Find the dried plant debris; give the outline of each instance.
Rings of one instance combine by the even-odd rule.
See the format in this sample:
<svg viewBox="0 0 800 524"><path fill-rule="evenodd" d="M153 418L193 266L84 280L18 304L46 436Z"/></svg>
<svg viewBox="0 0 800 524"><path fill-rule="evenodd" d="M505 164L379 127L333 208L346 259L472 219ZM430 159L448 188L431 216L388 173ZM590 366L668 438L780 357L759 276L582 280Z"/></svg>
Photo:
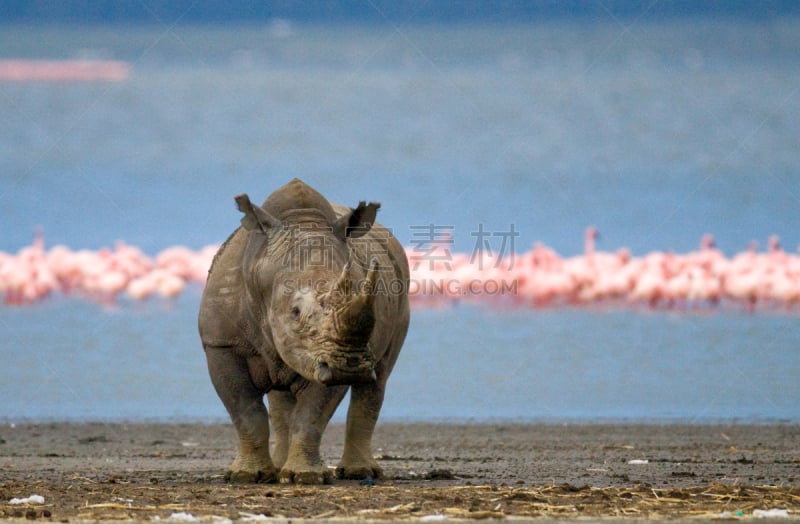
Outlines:
<svg viewBox="0 0 800 524"><path fill-rule="evenodd" d="M235 520L257 516L294 518L419 519L495 519L513 516L522 517L640 517L644 518L717 517L760 514L765 511L780 510L788 516L800 516L800 487L711 485L703 486L657 489L646 485L601 488L568 484L533 487L446 485L379 485L364 488L354 481L343 485L314 487L229 485L221 484L212 486L195 483L174 483L157 487L149 485L97 483L84 479L73 479L68 485L52 482L37 482L35 488L45 496L48 503L13 505L7 502L0 503L0 518L10 518L105 519L168 519L177 515L191 515L198 519L217 517ZM0 491L5 502L9 491L19 492L35 487L25 483L6 481Z"/></svg>

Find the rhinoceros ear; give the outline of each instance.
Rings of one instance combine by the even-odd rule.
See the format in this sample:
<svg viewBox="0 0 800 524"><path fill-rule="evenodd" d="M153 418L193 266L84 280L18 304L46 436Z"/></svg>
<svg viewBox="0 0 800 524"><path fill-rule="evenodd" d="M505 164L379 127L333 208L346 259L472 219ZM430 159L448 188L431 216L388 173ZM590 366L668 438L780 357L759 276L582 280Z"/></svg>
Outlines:
<svg viewBox="0 0 800 524"><path fill-rule="evenodd" d="M346 213L338 219L334 226L334 232L340 239L351 238L359 238L368 232L372 227L375 221L377 212L380 207L380 203L368 203L361 201L355 209L351 209L350 213Z"/></svg>
<svg viewBox="0 0 800 524"><path fill-rule="evenodd" d="M262 208L252 204L247 194L241 194L234 197L238 208L245 215L241 220L243 227L249 231L259 231L265 234L272 228L280 226L281 222Z"/></svg>

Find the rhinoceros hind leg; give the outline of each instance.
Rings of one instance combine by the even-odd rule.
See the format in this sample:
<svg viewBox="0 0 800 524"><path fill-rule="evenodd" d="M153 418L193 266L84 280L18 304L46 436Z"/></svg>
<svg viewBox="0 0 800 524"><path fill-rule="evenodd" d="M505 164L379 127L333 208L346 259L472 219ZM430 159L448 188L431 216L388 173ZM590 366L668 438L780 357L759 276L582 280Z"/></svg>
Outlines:
<svg viewBox="0 0 800 524"><path fill-rule="evenodd" d="M306 485L312 485L331 484L333 480L333 474L328 468L323 465L314 467L308 470L300 471L291 471L284 468L278 473L278 479L281 483L290 484L290 483Z"/></svg>
<svg viewBox="0 0 800 524"><path fill-rule="evenodd" d="M268 471L262 471L260 470L255 472L239 470L240 471L229 470L226 472L224 478L226 482L233 483L247 484L254 483L273 483L277 481L275 469Z"/></svg>
<svg viewBox="0 0 800 524"><path fill-rule="evenodd" d="M272 456L273 462L277 468L281 468L285 464L288 454L290 439L290 429L292 414L297 401L291 392L274 390L267 393L269 404L269 413L271 424L273 442L272 449Z"/></svg>
<svg viewBox="0 0 800 524"><path fill-rule="evenodd" d="M336 476L340 479L353 479L360 480L369 478L378 479L383 477L383 469L373 460L373 464L340 466L336 468Z"/></svg>
<svg viewBox="0 0 800 524"><path fill-rule="evenodd" d="M327 468L320 455L320 446L321 438L330 418L347 391L347 386L336 386L328 387L318 384L310 384L297 394L297 401L290 418L290 434L287 458L277 478L282 483L311 484L322 484L331 483L333 479L333 471Z"/></svg>

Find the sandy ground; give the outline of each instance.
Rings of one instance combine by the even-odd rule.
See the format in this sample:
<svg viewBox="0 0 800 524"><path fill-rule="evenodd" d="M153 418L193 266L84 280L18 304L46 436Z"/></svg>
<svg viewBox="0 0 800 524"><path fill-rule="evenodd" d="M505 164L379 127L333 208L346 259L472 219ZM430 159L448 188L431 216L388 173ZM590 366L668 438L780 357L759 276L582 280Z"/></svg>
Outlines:
<svg viewBox="0 0 800 524"><path fill-rule="evenodd" d="M792 519L800 519L800 426L700 425L488 425L380 424L375 439L375 452L386 474L371 487L355 481L335 481L333 485L316 487L283 485L229 485L222 477L234 454L234 433L229 425L137 424L58 424L0 426L0 519L36 519L60 522L87 519L179 519L184 512L201 519L221 518L244 520L261 515L278 518L447 519L530 517L681 517L752 516L755 510L784 509ZM325 435L322 452L329 465L335 465L342 450L343 427L334 424ZM44 503L10 504L11 499L35 495L44 496Z"/></svg>

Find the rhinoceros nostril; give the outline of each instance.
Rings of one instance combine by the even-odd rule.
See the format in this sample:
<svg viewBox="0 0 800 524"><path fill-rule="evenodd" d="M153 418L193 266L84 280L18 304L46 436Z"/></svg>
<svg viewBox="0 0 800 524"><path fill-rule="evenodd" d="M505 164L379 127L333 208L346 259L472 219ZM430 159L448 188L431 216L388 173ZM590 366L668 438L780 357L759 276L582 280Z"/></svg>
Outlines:
<svg viewBox="0 0 800 524"><path fill-rule="evenodd" d="M327 362L319 362L315 375L316 380L322 383L326 383L333 379L333 374Z"/></svg>

